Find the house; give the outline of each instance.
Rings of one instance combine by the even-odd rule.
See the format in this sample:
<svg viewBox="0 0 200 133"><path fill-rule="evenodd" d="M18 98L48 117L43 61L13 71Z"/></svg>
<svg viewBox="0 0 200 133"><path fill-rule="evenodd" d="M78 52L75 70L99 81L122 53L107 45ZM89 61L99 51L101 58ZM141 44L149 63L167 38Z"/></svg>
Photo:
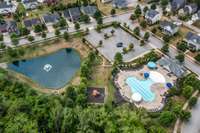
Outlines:
<svg viewBox="0 0 200 133"><path fill-rule="evenodd" d="M14 33L19 34L19 30L17 26L17 23L14 21L1 21L0 24L0 32L3 33Z"/></svg>
<svg viewBox="0 0 200 133"><path fill-rule="evenodd" d="M37 25L42 25L42 23L40 19L41 18L34 18L30 19L24 20L24 23L25 27L30 29L31 28Z"/></svg>
<svg viewBox="0 0 200 133"><path fill-rule="evenodd" d="M165 57L162 57L159 61L158 59L158 64L168 71L173 74L177 77L180 78L186 74L187 72L187 70L175 60Z"/></svg>
<svg viewBox="0 0 200 133"><path fill-rule="evenodd" d="M79 8L77 7L73 8L70 8L68 9L69 17L68 16L69 21L74 22L79 21L81 16L81 12Z"/></svg>
<svg viewBox="0 0 200 133"><path fill-rule="evenodd" d="M186 0L173 0L171 3L171 5L172 11L176 11L184 7L186 3Z"/></svg>
<svg viewBox="0 0 200 133"><path fill-rule="evenodd" d="M43 18L44 23L47 25L52 25L59 22L60 18L61 18L59 14L58 13L54 13L52 14L47 14L43 15L42 20Z"/></svg>
<svg viewBox="0 0 200 133"><path fill-rule="evenodd" d="M188 32L184 40L186 42L187 42L188 45L191 49L196 50L200 50L200 35L195 34L191 32Z"/></svg>
<svg viewBox="0 0 200 133"><path fill-rule="evenodd" d="M36 9L39 5L38 1L36 0L23 0L22 2L26 10L31 10Z"/></svg>
<svg viewBox="0 0 200 133"><path fill-rule="evenodd" d="M71 19L68 9L67 9L63 11L63 14L64 18L68 19L66 20L71 20Z"/></svg>
<svg viewBox="0 0 200 133"><path fill-rule="evenodd" d="M163 21L160 22L160 26L164 34L171 36L178 32L179 28L180 27L172 22L166 21L167 20Z"/></svg>
<svg viewBox="0 0 200 133"><path fill-rule="evenodd" d="M189 15L193 14L197 12L198 8L197 4L193 4L195 3L187 5L183 8L185 14L188 15Z"/></svg>
<svg viewBox="0 0 200 133"><path fill-rule="evenodd" d="M87 14L88 15L93 16L97 10L97 7L96 6L92 6L88 5L88 6L81 7L81 11L83 14Z"/></svg>
<svg viewBox="0 0 200 133"><path fill-rule="evenodd" d="M10 14L15 12L17 8L17 6L9 2L0 2L0 13L1 15L5 15Z"/></svg>
<svg viewBox="0 0 200 133"><path fill-rule="evenodd" d="M114 8L121 8L119 9L124 8L128 7L128 4L126 0L113 0L112 4Z"/></svg>
<svg viewBox="0 0 200 133"><path fill-rule="evenodd" d="M43 0L43 3L46 3L48 5L54 5L58 3L58 0ZM38 1L39 1L40 0L38 0Z"/></svg>
<svg viewBox="0 0 200 133"><path fill-rule="evenodd" d="M146 20L149 24L153 24L157 22L161 19L161 15L158 11L150 9L150 10L147 11L145 15L145 18Z"/></svg>

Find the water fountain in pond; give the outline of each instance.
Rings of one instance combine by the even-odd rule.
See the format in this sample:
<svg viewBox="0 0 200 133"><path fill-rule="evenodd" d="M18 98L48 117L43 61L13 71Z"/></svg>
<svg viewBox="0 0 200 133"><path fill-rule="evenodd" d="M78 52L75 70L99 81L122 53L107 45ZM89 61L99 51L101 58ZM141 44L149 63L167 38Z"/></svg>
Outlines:
<svg viewBox="0 0 200 133"><path fill-rule="evenodd" d="M48 72L52 69L52 65L48 64L45 64L43 68L46 72Z"/></svg>

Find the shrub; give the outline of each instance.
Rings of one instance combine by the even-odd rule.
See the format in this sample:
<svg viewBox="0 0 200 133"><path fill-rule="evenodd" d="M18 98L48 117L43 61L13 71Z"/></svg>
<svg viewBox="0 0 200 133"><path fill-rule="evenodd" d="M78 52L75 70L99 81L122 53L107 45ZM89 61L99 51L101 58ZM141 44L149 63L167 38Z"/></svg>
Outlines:
<svg viewBox="0 0 200 133"><path fill-rule="evenodd" d="M184 87L182 93L185 98L190 98L193 92L193 87L188 85Z"/></svg>
<svg viewBox="0 0 200 133"><path fill-rule="evenodd" d="M159 118L159 122L164 126L168 126L167 127L171 125L174 121L175 120L175 116L172 112L168 111L163 111L160 116Z"/></svg>
<svg viewBox="0 0 200 133"><path fill-rule="evenodd" d="M198 98L196 97L192 97L189 101L189 105L190 107L194 107L196 105Z"/></svg>

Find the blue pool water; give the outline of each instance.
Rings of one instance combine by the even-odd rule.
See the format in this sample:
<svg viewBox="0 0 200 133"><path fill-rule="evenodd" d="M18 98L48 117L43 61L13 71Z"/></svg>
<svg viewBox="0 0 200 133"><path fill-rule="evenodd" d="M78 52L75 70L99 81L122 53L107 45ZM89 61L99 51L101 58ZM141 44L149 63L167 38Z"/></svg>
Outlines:
<svg viewBox="0 0 200 133"><path fill-rule="evenodd" d="M140 93L143 98L144 101L149 102L153 101L155 99L155 95L150 89L152 88L150 88L153 83L154 85L154 82L150 79L149 78L145 80L139 80L135 77L130 77L126 79L126 82L131 89L133 93L136 92Z"/></svg>
<svg viewBox="0 0 200 133"><path fill-rule="evenodd" d="M23 60L8 64L8 69L10 69L25 75L43 87L47 88L56 89L60 88L64 86L70 81L80 67L81 60L79 55L75 50L71 49L63 49L54 53L47 55L34 58L33 59Z"/></svg>

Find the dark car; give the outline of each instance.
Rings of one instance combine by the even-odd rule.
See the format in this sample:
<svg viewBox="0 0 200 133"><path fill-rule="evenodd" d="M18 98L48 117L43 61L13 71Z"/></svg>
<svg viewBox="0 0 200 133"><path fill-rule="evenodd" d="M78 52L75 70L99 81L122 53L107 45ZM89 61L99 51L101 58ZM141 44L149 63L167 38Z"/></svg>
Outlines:
<svg viewBox="0 0 200 133"><path fill-rule="evenodd" d="M124 45L122 44L124 43L120 42L115 45L118 47L122 47Z"/></svg>

